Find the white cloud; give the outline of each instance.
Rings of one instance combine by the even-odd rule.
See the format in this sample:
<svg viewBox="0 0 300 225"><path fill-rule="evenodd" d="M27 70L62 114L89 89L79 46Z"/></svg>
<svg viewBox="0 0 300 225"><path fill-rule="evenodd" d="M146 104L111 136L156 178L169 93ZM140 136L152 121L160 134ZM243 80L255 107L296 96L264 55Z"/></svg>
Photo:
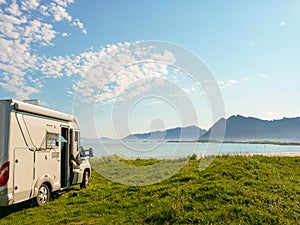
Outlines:
<svg viewBox="0 0 300 225"><path fill-rule="evenodd" d="M193 86L191 87L186 88L188 87L182 88L181 89L182 91L186 93L186 94L191 93L196 91L196 88Z"/></svg>
<svg viewBox="0 0 300 225"><path fill-rule="evenodd" d="M10 15L3 14L2 10L1 12L0 10L0 21L7 23L16 24L14 25L19 25L27 22L27 21L26 17L18 18L14 16Z"/></svg>
<svg viewBox="0 0 300 225"><path fill-rule="evenodd" d="M243 77L242 80L244 82L246 82L250 79L247 77Z"/></svg>
<svg viewBox="0 0 300 225"><path fill-rule="evenodd" d="M56 3L62 6L67 7L67 5L72 3L75 1L73 0L55 0Z"/></svg>
<svg viewBox="0 0 300 225"><path fill-rule="evenodd" d="M84 24L78 19L75 19L72 24L72 25L77 27L85 34L87 34L87 30L84 28Z"/></svg>
<svg viewBox="0 0 300 225"><path fill-rule="evenodd" d="M8 38L15 39L19 38L20 34L12 23L7 23L0 21L0 30L4 33L5 33Z"/></svg>
<svg viewBox="0 0 300 225"><path fill-rule="evenodd" d="M68 33L64 32L60 35L63 37L68 37L70 35Z"/></svg>
<svg viewBox="0 0 300 225"><path fill-rule="evenodd" d="M43 86L42 80L51 74L54 78L65 74L70 75L74 73L80 73L80 65L84 60L88 61L87 57L81 56L82 60L78 63L67 68L65 68L76 61L67 57L48 58L39 55L35 47L47 46L51 46L58 33L65 37L67 33L57 31L51 22L58 22L64 20L68 22L72 27L72 17L67 11L67 6L73 2L73 0L51 0L45 5L40 5L40 0L28 0L20 1L12 0L10 3L0 0L1 5L0 14L0 72L2 76L0 78L0 85L8 91L14 93L16 98L28 98L30 94L38 93ZM84 27L81 22L79 26Z"/></svg>
<svg viewBox="0 0 300 225"><path fill-rule="evenodd" d="M33 87L24 85L25 82L24 77L19 76L15 75L12 75L8 81L4 82L0 82L0 86L15 93L15 95L19 97L21 99L27 99L29 94L30 95L33 94L38 93L41 91Z"/></svg>
<svg viewBox="0 0 300 225"><path fill-rule="evenodd" d="M87 73L84 73L82 69L80 74L84 75L82 80L76 89L77 95L82 97L86 102L99 102L110 103L117 98L120 101L126 101L128 98L136 96L156 86L161 85L158 80L152 78L158 78L165 79L168 73L167 66L175 62L174 56L169 52L166 51L158 53L153 50L153 46L143 47L137 43L127 44L108 45L106 48L102 48L96 55L95 52L86 52L80 57L87 57L91 60L85 60L85 66ZM154 82L148 84L149 79ZM77 56L72 59L76 62ZM93 65L91 69L89 65Z"/></svg>
<svg viewBox="0 0 300 225"><path fill-rule="evenodd" d="M69 90L68 94L72 94L75 92L83 96L85 101L94 101L96 95L96 100L110 102L114 101L118 96L129 88L130 90L126 96L120 96L124 99L140 94L143 91L149 90L153 86L161 85L159 81L144 85L141 81L154 78L165 78L168 74L168 65L172 65L176 61L172 53L167 51L154 51L155 46L139 46L139 42L109 45L98 50L89 49L79 54L73 54L69 56L59 56L49 57L38 55L35 47L47 46L51 46L57 35L68 36L68 33L56 30L50 21L59 22L63 20L69 22L70 25L78 27L83 33L87 33L84 24L78 19L73 19L71 15L67 12L67 6L74 1L70 0L52 0L48 5L40 5L40 1L34 0L22 1L18 6L18 11L15 6L7 5L3 10L7 9L10 13L4 13L0 8L0 70L3 75L0 79L0 86L15 94L15 97L22 99L29 98L30 95L38 93L42 90L46 79L77 75L81 76L83 80L72 88L74 90ZM118 69L120 65L125 65L122 69ZM96 62L100 62L93 67L90 67ZM136 64L130 64L133 62L139 62Z"/></svg>
<svg viewBox="0 0 300 225"><path fill-rule="evenodd" d="M73 91L69 90L67 90L67 92L68 96L72 96L74 94Z"/></svg>
<svg viewBox="0 0 300 225"><path fill-rule="evenodd" d="M229 83L227 84L234 85L238 83L236 80L230 80L226 82Z"/></svg>
<svg viewBox="0 0 300 225"><path fill-rule="evenodd" d="M43 88L44 85L43 84L41 80L37 78L33 78L33 77L29 75L28 78L29 81L35 85L33 86L35 86L40 89Z"/></svg>
<svg viewBox="0 0 300 225"><path fill-rule="evenodd" d="M55 20L56 21L58 22L63 20L65 19L70 22L72 21L72 18L66 10L67 9L63 7L54 3L51 3L49 9L50 12L52 13Z"/></svg>
<svg viewBox="0 0 300 225"><path fill-rule="evenodd" d="M48 9L48 7L44 5L41 5L39 9L40 9L40 13L44 16L49 16Z"/></svg>
<svg viewBox="0 0 300 225"><path fill-rule="evenodd" d="M280 21L280 26L285 26L286 24L285 20L284 22L283 20L281 23Z"/></svg>
<svg viewBox="0 0 300 225"><path fill-rule="evenodd" d="M267 78L269 76L266 74L260 74L259 77L262 78Z"/></svg>
<svg viewBox="0 0 300 225"><path fill-rule="evenodd" d="M42 45L42 46L46 45L50 45L52 40L55 38L57 32L53 29L53 25L51 24L45 23L38 20L31 20L33 21L29 21L27 25L23 30L22 35L24 40L28 43L32 43L36 42Z"/></svg>
<svg viewBox="0 0 300 225"><path fill-rule="evenodd" d="M30 10L38 8L39 4L39 1L37 0L24 0L26 1L22 1L21 6L22 4L22 9L25 10Z"/></svg>
<svg viewBox="0 0 300 225"><path fill-rule="evenodd" d="M103 51L92 51L90 50L77 55L74 54L70 56L66 56L64 57L60 56L51 58L44 58L43 60L43 64L40 65L39 69L46 77L51 78L55 78L65 76L71 76L76 74L81 76L85 75L84 74L92 64L94 60L95 60L100 57L103 53Z"/></svg>
<svg viewBox="0 0 300 225"><path fill-rule="evenodd" d="M231 88L237 85L238 83L238 81L236 80L229 80L224 82L222 81L218 82L219 87L222 89Z"/></svg>
<svg viewBox="0 0 300 225"><path fill-rule="evenodd" d="M22 14L23 13L19 10L19 6L17 5L15 0L12 2L12 4L5 10L14 16L21 16Z"/></svg>
<svg viewBox="0 0 300 225"><path fill-rule="evenodd" d="M162 101L158 99L153 99L155 100L152 100L145 104L148 105L158 105L163 104L163 101Z"/></svg>

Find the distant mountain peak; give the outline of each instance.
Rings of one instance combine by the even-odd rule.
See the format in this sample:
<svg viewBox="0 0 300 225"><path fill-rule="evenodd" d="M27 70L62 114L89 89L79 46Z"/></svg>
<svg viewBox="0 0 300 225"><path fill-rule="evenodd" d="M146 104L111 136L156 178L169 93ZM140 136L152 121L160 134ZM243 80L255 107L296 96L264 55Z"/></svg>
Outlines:
<svg viewBox="0 0 300 225"><path fill-rule="evenodd" d="M292 118L285 118L277 120L264 120L253 117L247 117L240 115L232 115L228 119L224 119L226 123L226 128L224 138L225 141L280 141L284 142L295 141L300 141L299 135L300 133L300 117ZM220 126L220 124L224 120L220 120L210 128L205 134L200 137L200 139L209 140L211 131L213 129L217 130Z"/></svg>

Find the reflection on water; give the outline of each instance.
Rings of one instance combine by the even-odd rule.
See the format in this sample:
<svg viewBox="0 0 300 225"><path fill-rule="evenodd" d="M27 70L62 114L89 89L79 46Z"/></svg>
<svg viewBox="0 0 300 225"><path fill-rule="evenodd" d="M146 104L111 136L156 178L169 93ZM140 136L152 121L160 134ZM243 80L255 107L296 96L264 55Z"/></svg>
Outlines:
<svg viewBox="0 0 300 225"><path fill-rule="evenodd" d="M129 142L107 141L102 141L94 139L90 140L81 140L85 148L93 147L95 156L97 157L116 154L126 158L175 158L189 156L196 154L199 156L216 155L220 155L227 154L233 155L266 154L291 154L300 153L300 146L263 144L236 144L226 143L222 144L206 143L177 143L155 142ZM209 151L208 147L209 144Z"/></svg>

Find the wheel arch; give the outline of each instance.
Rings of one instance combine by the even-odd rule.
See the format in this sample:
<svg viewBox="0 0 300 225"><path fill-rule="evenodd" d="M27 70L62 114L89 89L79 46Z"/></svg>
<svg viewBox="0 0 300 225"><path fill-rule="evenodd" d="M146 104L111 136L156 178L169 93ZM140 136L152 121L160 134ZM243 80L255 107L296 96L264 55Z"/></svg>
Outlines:
<svg viewBox="0 0 300 225"><path fill-rule="evenodd" d="M44 175L40 177L36 182L34 186L33 191L32 197L36 197L38 195L38 191L39 187L43 184L47 185L47 188L48 186L50 192L52 192L54 187L54 180L51 176L47 175Z"/></svg>
<svg viewBox="0 0 300 225"><path fill-rule="evenodd" d="M91 169L89 168L85 168L84 171L88 171L89 175L90 178L91 176Z"/></svg>

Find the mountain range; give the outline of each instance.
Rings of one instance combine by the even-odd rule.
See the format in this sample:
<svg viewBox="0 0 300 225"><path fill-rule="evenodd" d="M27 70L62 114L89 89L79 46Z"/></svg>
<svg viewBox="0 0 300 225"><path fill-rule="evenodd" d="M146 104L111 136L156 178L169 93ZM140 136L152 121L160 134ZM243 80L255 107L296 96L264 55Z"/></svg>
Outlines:
<svg viewBox="0 0 300 225"><path fill-rule="evenodd" d="M199 140L201 141L210 139L212 131L218 132L226 123L226 127L223 141L244 141L242 142L251 141L266 141L289 142L300 142L300 117L292 118L285 118L277 120L264 120L252 117L246 117L239 115L232 116L227 119L222 118L217 122L207 131L196 126L192 126L181 128L179 127L170 129L163 131L159 131L137 134L130 134L122 140L129 141L137 141L160 140L182 140L180 141L189 140ZM222 140L217 138L213 141L220 141Z"/></svg>
<svg viewBox="0 0 300 225"><path fill-rule="evenodd" d="M201 136L207 132L207 131L198 127L194 126L190 126L182 128L180 127L164 130L166 131L158 131L139 134L133 134L129 135L122 140L128 141L132 141L151 140L155 141L164 140L196 140Z"/></svg>
<svg viewBox="0 0 300 225"><path fill-rule="evenodd" d="M251 117L246 117L239 115L236 116L232 116L226 120L227 119L221 119L208 130L205 134L200 137L201 140L205 140L209 139L210 134L213 129L218 130L222 125L222 124L226 123L226 128L224 137L224 141L267 141L290 142L300 142L300 117L292 118L283 118L283 119L268 121L270 120L262 120L257 118Z"/></svg>

